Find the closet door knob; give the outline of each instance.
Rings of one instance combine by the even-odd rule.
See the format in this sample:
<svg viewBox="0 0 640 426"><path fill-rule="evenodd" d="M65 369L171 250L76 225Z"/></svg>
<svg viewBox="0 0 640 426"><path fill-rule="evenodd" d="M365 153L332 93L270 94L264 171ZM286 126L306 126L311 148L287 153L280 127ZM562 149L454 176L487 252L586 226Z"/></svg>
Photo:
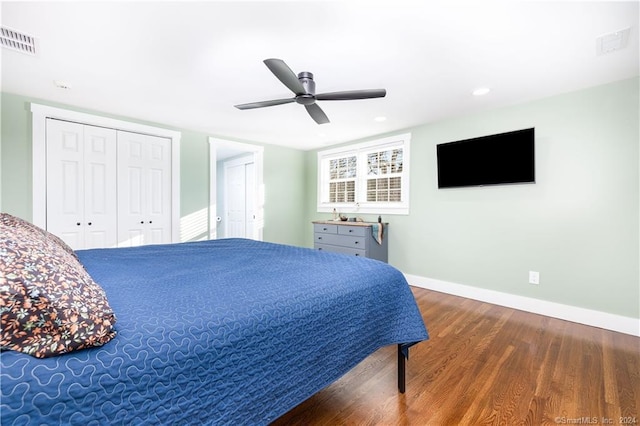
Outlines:
<svg viewBox="0 0 640 426"><path fill-rule="evenodd" d="M79 222L77 222L76 225L79 226L82 224Z"/></svg>
<svg viewBox="0 0 640 426"><path fill-rule="evenodd" d="M149 221L149 224L152 224L152 221Z"/></svg>
<svg viewBox="0 0 640 426"><path fill-rule="evenodd" d="M92 222L88 222L88 225L91 226L92 224Z"/></svg>
<svg viewBox="0 0 640 426"><path fill-rule="evenodd" d="M144 224L144 221L139 222L142 224Z"/></svg>

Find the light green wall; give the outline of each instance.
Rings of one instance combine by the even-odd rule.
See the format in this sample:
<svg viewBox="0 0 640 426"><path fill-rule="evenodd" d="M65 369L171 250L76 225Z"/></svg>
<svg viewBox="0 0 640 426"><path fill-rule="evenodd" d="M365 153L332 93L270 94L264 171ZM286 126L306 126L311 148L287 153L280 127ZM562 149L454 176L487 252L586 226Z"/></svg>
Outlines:
<svg viewBox="0 0 640 426"><path fill-rule="evenodd" d="M384 216L389 223L389 262L406 273L636 318L640 318L639 163L639 79L628 80L506 108L411 128L411 178L410 214L406 216ZM536 127L536 184L437 190L436 145L441 143L529 127ZM307 221L328 215L316 214L316 151L307 154ZM528 285L528 270L540 271L540 286ZM310 226L305 244L312 246Z"/></svg>
<svg viewBox="0 0 640 426"><path fill-rule="evenodd" d="M404 216L384 216L390 224L389 242L390 263L406 273L636 318L640 318L640 221L639 78L611 84L510 107L406 129L412 133L411 156L411 214ZM536 127L536 184L438 190L436 185L435 146L440 143L526 127ZM316 212L316 151L303 152L292 149L267 145L264 152L265 206L264 240L312 247L311 220L329 217ZM2 94L1 129L1 204L3 210L29 219L31 215L31 125L29 101L102 115L108 115L10 94ZM181 212L184 217L207 207L208 201L208 135L176 128L182 132L181 159ZM528 270L540 271L540 286L528 285Z"/></svg>
<svg viewBox="0 0 640 426"><path fill-rule="evenodd" d="M209 148L208 137L212 135L176 128L159 123L153 123L79 108L38 99L34 99L12 94L3 93L1 99L1 175L0 198L3 211L28 219L32 217L31 115L30 110L30 102L52 106L181 131L181 217L188 217L207 208L209 193ZM264 181L266 193L273 195L265 201L265 213L264 240L295 245L303 244L302 196L304 188L304 153L297 150L269 145L264 145ZM286 194L281 189L286 185L290 193ZM202 224L203 233L207 224Z"/></svg>

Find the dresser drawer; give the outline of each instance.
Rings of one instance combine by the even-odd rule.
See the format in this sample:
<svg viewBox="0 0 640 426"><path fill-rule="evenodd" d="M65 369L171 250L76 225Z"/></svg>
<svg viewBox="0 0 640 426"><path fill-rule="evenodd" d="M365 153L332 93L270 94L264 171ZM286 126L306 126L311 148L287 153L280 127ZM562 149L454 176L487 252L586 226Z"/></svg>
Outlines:
<svg viewBox="0 0 640 426"><path fill-rule="evenodd" d="M324 224L314 224L314 233L321 233L338 234L338 229L337 231L338 226L336 225Z"/></svg>
<svg viewBox="0 0 640 426"><path fill-rule="evenodd" d="M359 226L338 226L338 234L365 237L367 232L371 233L371 228L367 227Z"/></svg>
<svg viewBox="0 0 640 426"><path fill-rule="evenodd" d="M315 243L314 248L317 250L330 252L356 256L359 257L366 257L366 251L364 250L346 247L329 245L325 244L319 244Z"/></svg>
<svg viewBox="0 0 640 426"><path fill-rule="evenodd" d="M315 242L317 243L334 245L347 247L352 248L358 248L365 249L366 238L362 237L358 237L346 235L315 233Z"/></svg>

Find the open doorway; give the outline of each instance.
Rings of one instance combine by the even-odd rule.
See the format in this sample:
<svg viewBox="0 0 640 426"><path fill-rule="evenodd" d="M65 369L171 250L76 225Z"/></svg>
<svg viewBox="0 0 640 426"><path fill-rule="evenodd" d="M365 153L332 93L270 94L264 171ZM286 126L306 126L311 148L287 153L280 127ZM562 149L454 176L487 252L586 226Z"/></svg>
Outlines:
<svg viewBox="0 0 640 426"><path fill-rule="evenodd" d="M254 145L210 137L210 191L209 214L209 239L238 237L259 240L263 240L263 207L264 203L263 164L263 147Z"/></svg>

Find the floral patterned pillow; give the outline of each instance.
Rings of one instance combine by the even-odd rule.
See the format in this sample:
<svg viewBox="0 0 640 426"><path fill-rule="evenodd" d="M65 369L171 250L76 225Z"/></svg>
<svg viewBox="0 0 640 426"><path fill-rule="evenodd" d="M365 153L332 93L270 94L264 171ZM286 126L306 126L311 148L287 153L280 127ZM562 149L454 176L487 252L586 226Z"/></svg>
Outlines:
<svg viewBox="0 0 640 426"><path fill-rule="evenodd" d="M71 249L66 249L57 240L42 233L40 229L22 220L7 214L0 214L0 349L20 351L39 358L53 356L90 347L103 345L115 336L114 326L116 319L103 290L88 274Z"/></svg>
<svg viewBox="0 0 640 426"><path fill-rule="evenodd" d="M0 221L9 224L13 227L18 227L24 229L24 230L33 232L36 239L40 233L42 237L46 239L50 239L53 243L59 245L64 250L79 260L74 250L59 237L23 219L4 213L0 213Z"/></svg>

